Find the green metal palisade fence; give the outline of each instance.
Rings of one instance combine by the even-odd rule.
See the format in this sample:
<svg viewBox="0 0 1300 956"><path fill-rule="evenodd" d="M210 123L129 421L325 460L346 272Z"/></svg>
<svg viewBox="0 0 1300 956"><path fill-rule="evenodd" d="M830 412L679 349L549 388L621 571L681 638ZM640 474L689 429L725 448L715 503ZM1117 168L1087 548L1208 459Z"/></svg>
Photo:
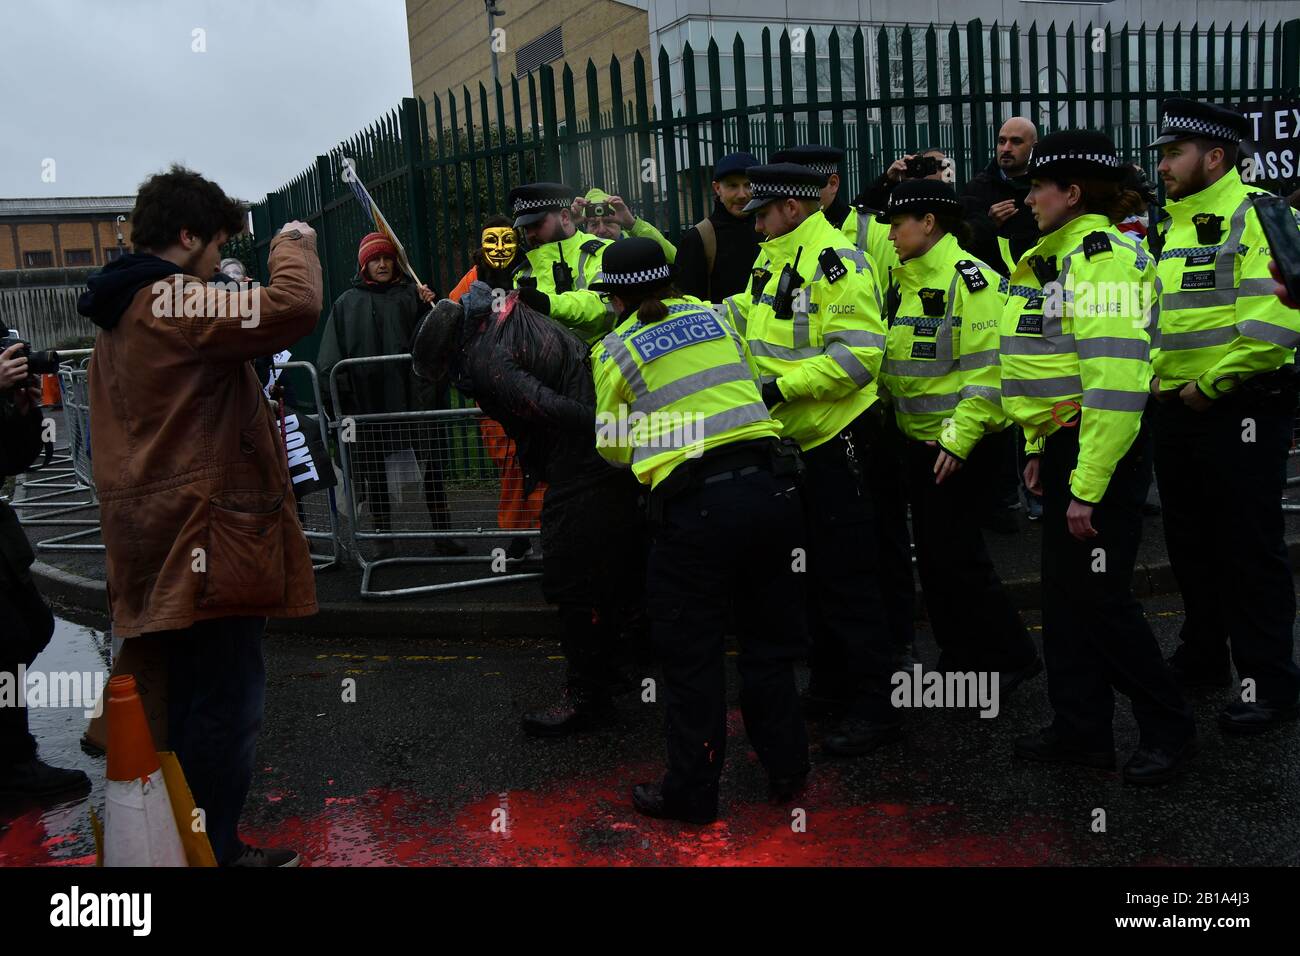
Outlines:
<svg viewBox="0 0 1300 956"><path fill-rule="evenodd" d="M747 77L744 43L736 36L726 78L716 39L701 56L687 44L682 48L683 108L663 115L655 108L647 63L638 51L628 71L616 56L603 69L586 62L586 110L578 113L572 67L546 65L505 85L435 97L431 105L410 97L253 207L254 240L242 248L262 280L273 230L288 219L301 219L316 228L325 281L325 309L353 281L357 243L366 230L363 214L341 177L342 159L348 157L404 243L416 272L444 295L467 269L482 219L504 209L507 191L525 181L556 178L585 189L595 184L621 195L672 239L710 210L709 171L716 156L743 148L763 160L776 148L796 142L827 142L848 150L841 186L851 197L904 151L939 145L954 159L958 187L990 161L997 127L1007 115L1029 115L1044 132L1067 127L1104 129L1129 161L1151 162L1140 147L1155 135L1160 100L1173 94L1237 103L1300 96L1300 19L1269 27L1098 27L1090 30L984 25L977 19L962 26L891 26L830 32L822 55L815 36L805 36L803 53L794 53L790 33L761 32L762 79ZM669 52L658 51L660 104L674 103ZM294 357L314 360L320 329L297 349ZM608 85L610 108L600 110L602 73Z"/></svg>

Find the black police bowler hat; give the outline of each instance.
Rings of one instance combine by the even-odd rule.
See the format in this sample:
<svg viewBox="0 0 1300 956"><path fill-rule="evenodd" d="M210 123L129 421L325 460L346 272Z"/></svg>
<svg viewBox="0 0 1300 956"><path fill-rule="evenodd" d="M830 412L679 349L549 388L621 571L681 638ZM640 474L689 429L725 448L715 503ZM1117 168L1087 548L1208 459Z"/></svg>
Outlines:
<svg viewBox="0 0 1300 956"><path fill-rule="evenodd" d="M633 237L615 241L605 248L602 258L602 270L597 280L589 284L588 288L595 292L621 294L641 288L657 286L673 279L674 269L667 261L663 250L656 241L643 237Z"/></svg>
<svg viewBox="0 0 1300 956"><path fill-rule="evenodd" d="M806 166L827 176L838 173L840 162L845 158L845 151L836 147L817 144L804 144L779 151L772 158L773 163L791 163Z"/></svg>
<svg viewBox="0 0 1300 956"><path fill-rule="evenodd" d="M1250 134L1249 120L1242 114L1231 109L1215 104L1180 98L1164 100L1161 106L1160 135L1145 148L1150 149L1188 138L1201 137L1233 143L1237 143Z"/></svg>
<svg viewBox="0 0 1300 956"><path fill-rule="evenodd" d="M562 183L538 182L517 187L511 190L507 198L508 203L515 218L513 227L520 228L541 220L550 212L571 208L575 195L575 189Z"/></svg>
<svg viewBox="0 0 1300 956"><path fill-rule="evenodd" d="M1034 145L1028 171L1030 176L1074 175L1120 180L1126 176L1126 168L1120 161L1113 142L1106 133L1090 130L1063 130L1045 136Z"/></svg>
<svg viewBox="0 0 1300 956"><path fill-rule="evenodd" d="M791 198L820 199L820 190L826 186L828 176L804 165L789 162L750 167L747 171L750 181L752 198L742 211L750 212L778 199Z"/></svg>
<svg viewBox="0 0 1300 956"><path fill-rule="evenodd" d="M963 207L952 187L945 182L925 179L906 179L899 182L892 191L885 209L877 214L876 220L888 225L894 215L905 214L923 216L927 213L962 215Z"/></svg>

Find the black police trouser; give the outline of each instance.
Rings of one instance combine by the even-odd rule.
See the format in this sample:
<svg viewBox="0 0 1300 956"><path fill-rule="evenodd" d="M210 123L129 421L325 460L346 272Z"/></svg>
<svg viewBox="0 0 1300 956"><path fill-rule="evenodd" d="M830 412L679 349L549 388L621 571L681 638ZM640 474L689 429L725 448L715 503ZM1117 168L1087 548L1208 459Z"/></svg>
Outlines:
<svg viewBox="0 0 1300 956"><path fill-rule="evenodd" d="M1254 678L1258 700L1291 703L1300 695L1300 673L1293 656L1296 597L1284 533L1281 501L1296 404L1294 390L1272 395L1242 394L1218 400L1208 412L1195 412L1178 401L1155 402L1155 466L1170 562L1183 596L1186 616L1179 655L1192 668L1219 669L1228 663L1228 640L1240 678ZM1247 441L1251 421L1254 427L1253 441Z"/></svg>
<svg viewBox="0 0 1300 956"><path fill-rule="evenodd" d="M54 629L54 619L29 574L10 575L5 568L0 571L0 627L0 673L8 674L15 687L18 698L15 703L25 703L25 688L17 682L19 665L30 666L41 649L48 644ZM0 768L32 759L36 753L36 743L28 729L28 712L26 706L0 706Z"/></svg>
<svg viewBox="0 0 1300 956"><path fill-rule="evenodd" d="M816 693L853 700L854 715L879 722L896 722L899 717L888 701L893 649L880 589L877 535L871 499L847 454L848 445L840 435L802 454L806 467L802 491L808 537L807 567L810 688Z"/></svg>
<svg viewBox="0 0 1300 956"><path fill-rule="evenodd" d="M914 620L916 599L910 536L907 520L907 492L904 477L904 452L906 440L897 427L892 408L878 402L857 420L854 440L860 447L857 455L862 461L864 483L872 504L875 520L880 587L886 621L893 646L899 650L910 650L914 637Z"/></svg>
<svg viewBox="0 0 1300 956"><path fill-rule="evenodd" d="M1126 455L1118 462L1102 501L1093 509L1092 524L1099 536L1081 541L1070 534L1065 514L1072 499L1068 479L1078 460L1078 428L1062 428L1047 438L1040 464L1040 482L1044 493L1042 573L1043 643L1050 701L1055 712L1053 727L1063 740L1088 750L1113 750L1112 721L1115 689L1130 698L1143 746L1174 749L1195 731L1191 712L1162 656L1131 586L1142 529L1142 510L1151 480L1150 438L1145 425Z"/></svg>
<svg viewBox="0 0 1300 956"><path fill-rule="evenodd" d="M905 462L922 589L935 639L941 649L940 670L1011 671L1029 666L1037 656L1036 648L1000 580L986 547L981 527L981 491L987 487L985 471L1001 465L995 458L1006 452L1006 446L978 444L964 467L936 485L933 469L939 448L916 441L908 443Z"/></svg>
<svg viewBox="0 0 1300 956"><path fill-rule="evenodd" d="M611 684L617 680L624 628L638 614L644 593L646 539L638 486L630 475L612 472L607 480L575 483L558 482L548 485L541 512L542 590L547 601L557 606L561 628L561 643L566 662L566 691L575 707L608 699Z"/></svg>
<svg viewBox="0 0 1300 956"><path fill-rule="evenodd" d="M653 526L647 578L647 604L653 642L662 667L666 716L668 769L662 786L665 799L671 808L706 814L716 812L719 783L726 751L726 698L724 639L729 609L734 615L740 650L737 662L741 680L740 705L746 731L762 765L771 777L792 776L809 770L808 742L797 696L793 662L803 656L805 574L797 573L793 551L806 545L799 495L790 479L776 479L767 468L756 468L746 474L689 487L664 503L662 519Z"/></svg>

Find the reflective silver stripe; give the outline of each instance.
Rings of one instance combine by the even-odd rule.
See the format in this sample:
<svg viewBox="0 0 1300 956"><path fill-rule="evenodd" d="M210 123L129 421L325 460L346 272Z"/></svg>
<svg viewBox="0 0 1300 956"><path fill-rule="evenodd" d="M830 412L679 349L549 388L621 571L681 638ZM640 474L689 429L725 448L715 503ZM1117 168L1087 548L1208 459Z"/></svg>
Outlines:
<svg viewBox="0 0 1300 956"><path fill-rule="evenodd" d="M1242 280L1238 285L1238 296L1273 295L1278 284L1270 278L1253 278Z"/></svg>
<svg viewBox="0 0 1300 956"><path fill-rule="evenodd" d="M1097 337L1077 340L1076 349L1080 359L1109 358L1128 358L1146 361L1149 357L1149 343L1143 339L1116 337Z"/></svg>
<svg viewBox="0 0 1300 956"><path fill-rule="evenodd" d="M1171 292L1164 296L1163 306L1164 310L1185 310L1202 309L1235 304L1238 290L1230 286L1225 288Z"/></svg>
<svg viewBox="0 0 1300 956"><path fill-rule="evenodd" d="M749 370L749 362L746 357L744 343L740 333L723 320L721 304L713 306L719 318L719 325L724 330L736 349L739 362L742 367Z"/></svg>
<svg viewBox="0 0 1300 956"><path fill-rule="evenodd" d="M587 282L585 276L585 268L587 263L593 254L582 250L579 257L575 287L575 291L585 290L587 286Z"/></svg>
<svg viewBox="0 0 1300 956"><path fill-rule="evenodd" d="M949 374L955 370L955 364L951 361L942 363L931 360L913 360L885 359L882 366L882 371L886 374L902 377L927 378L936 378Z"/></svg>
<svg viewBox="0 0 1300 956"><path fill-rule="evenodd" d="M949 393L913 397L895 396L894 403L897 411L907 414L920 414L949 411L955 408L960 399L960 393Z"/></svg>
<svg viewBox="0 0 1300 956"><path fill-rule="evenodd" d="M711 367L691 374L654 390L643 396L639 396L632 406L632 410L648 413L662 409L673 403L714 386L736 382L753 382L749 368L736 363Z"/></svg>
<svg viewBox="0 0 1300 956"><path fill-rule="evenodd" d="M1300 334L1295 330L1260 320L1250 319L1238 323L1237 328L1242 335L1290 349L1300 344Z"/></svg>
<svg viewBox="0 0 1300 956"><path fill-rule="evenodd" d="M857 230L855 238L855 246L859 252L865 252L866 247L870 216L859 209L856 213L857 219Z"/></svg>
<svg viewBox="0 0 1300 956"><path fill-rule="evenodd" d="M1136 412L1142 412L1146 407L1149 395L1146 391L1138 392L1112 389L1092 388L1084 391L1082 397L1082 404L1091 409Z"/></svg>
<svg viewBox="0 0 1300 956"><path fill-rule="evenodd" d="M746 320L743 312L734 301L734 295L726 298L725 303L732 317L734 327L739 333L744 334L746 327Z"/></svg>
<svg viewBox="0 0 1300 956"><path fill-rule="evenodd" d="M962 354L959 359L959 368L966 371L1000 365L1000 351L996 348L974 352Z"/></svg>
<svg viewBox="0 0 1300 956"><path fill-rule="evenodd" d="M1232 216L1228 235L1223 244L1221 252L1216 256L1215 264L1216 288L1230 288L1234 285L1235 260L1239 242L1244 231L1247 214L1253 205L1249 198L1242 200Z"/></svg>
<svg viewBox="0 0 1300 956"><path fill-rule="evenodd" d="M947 291L945 313L942 321L936 332L936 360L950 363L954 360L953 347L952 322L956 287L961 275L955 269Z"/></svg>
<svg viewBox="0 0 1300 956"><path fill-rule="evenodd" d="M1066 354L1075 351L1075 340L1073 335L1064 335L1051 339L1046 339L1035 336L1001 336L1000 353L1006 355L1019 355L1040 356Z"/></svg>
<svg viewBox="0 0 1300 956"><path fill-rule="evenodd" d="M1081 378L1076 375L1039 379L1004 379L1002 384L1003 394L1009 397L1035 397L1050 398L1068 394L1079 394L1082 390Z"/></svg>
<svg viewBox="0 0 1300 956"><path fill-rule="evenodd" d="M791 361L799 361L824 354L821 348L814 347L807 347L799 349L795 349L756 339L749 342L750 350L752 355Z"/></svg>
<svg viewBox="0 0 1300 956"><path fill-rule="evenodd" d="M616 333L610 333L603 340L604 346L613 359L638 401L646 396L649 391L639 368L629 349Z"/></svg>
<svg viewBox="0 0 1300 956"><path fill-rule="evenodd" d="M795 348L803 348L808 346L810 341L809 333L810 323L809 312L800 310L793 313L792 322L792 341Z"/></svg>
<svg viewBox="0 0 1300 956"><path fill-rule="evenodd" d="M968 385L962 388L959 394L961 399L978 398L983 398L996 406L1001 407L1001 389L992 386Z"/></svg>
<svg viewBox="0 0 1300 956"><path fill-rule="evenodd" d="M669 451L676 451L746 425L768 421L770 417L766 406L761 402L731 408L704 418L697 427L693 425L685 429L678 428L654 437L655 446L638 446L633 453L633 464L638 463ZM688 439L686 431L692 432Z"/></svg>
<svg viewBox="0 0 1300 956"><path fill-rule="evenodd" d="M1194 349L1226 344L1234 340L1238 335L1236 326L1230 325L1216 328L1181 332L1172 332L1162 331L1160 335L1159 346L1162 351L1173 351Z"/></svg>
<svg viewBox="0 0 1300 956"><path fill-rule="evenodd" d="M860 387L864 387L872 381L873 376L857 356L844 345L839 343L832 343L827 347L826 352L853 380Z"/></svg>
<svg viewBox="0 0 1300 956"><path fill-rule="evenodd" d="M884 335L865 330L851 329L835 330L826 334L824 340L827 345L838 342L851 347L860 347L884 349L886 340Z"/></svg>

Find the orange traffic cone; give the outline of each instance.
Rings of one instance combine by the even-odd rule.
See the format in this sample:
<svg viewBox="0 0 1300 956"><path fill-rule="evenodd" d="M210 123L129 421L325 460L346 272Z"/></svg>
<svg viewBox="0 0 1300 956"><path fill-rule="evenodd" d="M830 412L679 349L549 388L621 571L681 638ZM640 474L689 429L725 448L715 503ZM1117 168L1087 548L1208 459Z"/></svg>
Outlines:
<svg viewBox="0 0 1300 956"><path fill-rule="evenodd" d="M109 680L107 709L108 721L108 747L103 861L105 866L187 866L187 860L171 805L164 776L133 676L121 675Z"/></svg>
<svg viewBox="0 0 1300 956"><path fill-rule="evenodd" d="M45 374L42 377L42 406L49 408L62 408L60 382L57 375Z"/></svg>

